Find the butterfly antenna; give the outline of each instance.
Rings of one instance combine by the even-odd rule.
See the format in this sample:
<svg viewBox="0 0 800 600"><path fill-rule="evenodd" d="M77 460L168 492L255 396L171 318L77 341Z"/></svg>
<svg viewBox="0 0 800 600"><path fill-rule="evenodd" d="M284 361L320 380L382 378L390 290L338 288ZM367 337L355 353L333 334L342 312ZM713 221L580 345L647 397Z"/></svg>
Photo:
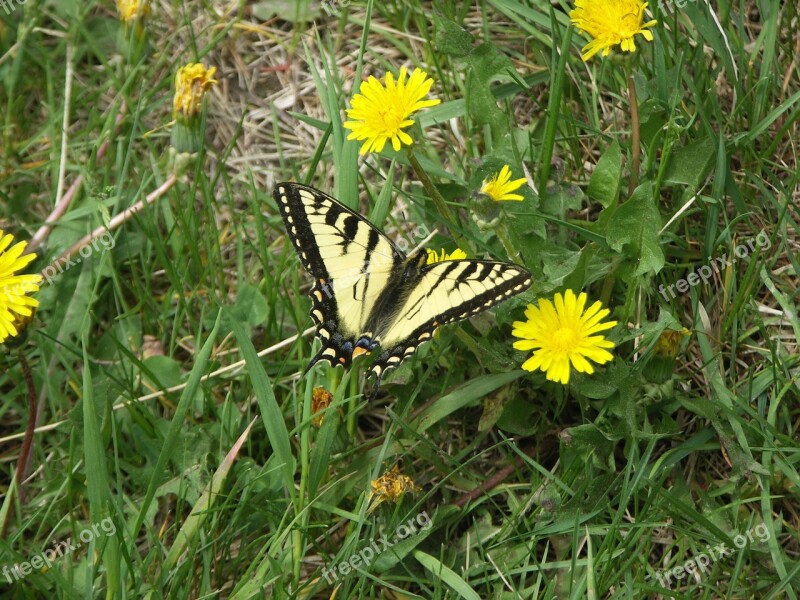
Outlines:
<svg viewBox="0 0 800 600"><path fill-rule="evenodd" d="M408 256L412 256L425 246L438 232L438 229L434 229L431 233L418 244L412 251L408 253Z"/></svg>

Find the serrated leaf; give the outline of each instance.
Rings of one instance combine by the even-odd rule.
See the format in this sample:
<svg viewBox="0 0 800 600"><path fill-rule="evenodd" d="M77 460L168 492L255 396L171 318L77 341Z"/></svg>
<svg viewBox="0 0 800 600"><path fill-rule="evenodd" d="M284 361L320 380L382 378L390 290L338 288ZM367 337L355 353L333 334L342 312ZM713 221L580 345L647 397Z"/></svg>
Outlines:
<svg viewBox="0 0 800 600"><path fill-rule="evenodd" d="M581 189L573 185L564 185L558 184L554 191L546 190L541 196L541 209L543 213L562 217L570 210L575 211L581 209L583 202L584 195Z"/></svg>
<svg viewBox="0 0 800 600"><path fill-rule="evenodd" d="M662 223L661 217L653 200L651 182L638 187L628 201L614 209L607 219L606 239L610 247L618 252L628 251L637 261L634 276L658 272L663 268L665 260L659 241L659 233Z"/></svg>
<svg viewBox="0 0 800 600"><path fill-rule="evenodd" d="M434 14L434 20L436 31L434 41L434 45L437 51L457 58L464 57L470 54L473 50L474 36L456 23L440 15Z"/></svg>
<svg viewBox="0 0 800 600"><path fill-rule="evenodd" d="M708 176L714 163L717 153L716 143L709 137L705 137L686 146L673 151L665 171L664 184L686 185L694 190L698 189Z"/></svg>
<svg viewBox="0 0 800 600"><path fill-rule="evenodd" d="M467 81L467 91L466 100L468 112L478 125L489 125L492 129L495 139L507 131L508 121L506 114L497 106L497 102L491 88L491 82L501 77L508 78L509 71L513 72L513 65L508 57L503 54L494 46L488 43L483 43L471 53L468 60L470 65Z"/></svg>
<svg viewBox="0 0 800 600"><path fill-rule="evenodd" d="M514 398L505 405L503 412L497 422L498 428L515 435L527 436L535 432L538 426L538 420L532 404L528 401L522 398Z"/></svg>

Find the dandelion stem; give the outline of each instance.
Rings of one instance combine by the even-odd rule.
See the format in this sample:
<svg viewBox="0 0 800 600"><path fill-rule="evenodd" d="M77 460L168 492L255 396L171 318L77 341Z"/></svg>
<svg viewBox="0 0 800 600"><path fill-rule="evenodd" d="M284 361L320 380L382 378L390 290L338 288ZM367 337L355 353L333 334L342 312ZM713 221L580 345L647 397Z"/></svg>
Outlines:
<svg viewBox="0 0 800 600"><path fill-rule="evenodd" d="M641 162L640 131L640 127L638 107L638 103L635 86L634 78L631 73L628 77L628 87L631 116L631 125L632 131L631 150L632 160L629 184L629 196L631 196L638 185L638 181Z"/></svg>
<svg viewBox="0 0 800 600"><path fill-rule="evenodd" d="M299 490L296 497L295 512L296 517L301 525L294 529L294 566L293 573L295 582L299 583L301 576L301 572L304 543L304 532L307 531L309 514L305 509L306 492L308 483L309 459L309 449L311 442L311 421L313 386L306 386L301 410L300 421L303 425L300 434L300 478Z"/></svg>
<svg viewBox="0 0 800 600"><path fill-rule="evenodd" d="M13 494L16 490L19 506L24 505L26 493L23 483L27 478L30 471L35 429L38 413L35 385L31 371L22 349L20 349L18 354L20 366L26 383L28 394L28 419L16 469L14 475L15 483L11 485L8 493L10 497L8 504L9 508L0 533L0 539L6 539L6 537L16 504L13 500Z"/></svg>
<svg viewBox="0 0 800 600"><path fill-rule="evenodd" d="M507 252L510 259L516 263L523 263L519 253L513 245L510 238L507 226L505 221L501 221L495 229L495 233Z"/></svg>

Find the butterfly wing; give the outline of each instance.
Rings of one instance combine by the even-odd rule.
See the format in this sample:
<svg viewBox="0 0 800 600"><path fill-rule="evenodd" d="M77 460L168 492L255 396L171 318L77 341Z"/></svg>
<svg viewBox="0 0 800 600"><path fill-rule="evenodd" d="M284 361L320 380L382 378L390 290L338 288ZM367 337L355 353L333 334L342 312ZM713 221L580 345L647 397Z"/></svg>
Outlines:
<svg viewBox="0 0 800 600"><path fill-rule="evenodd" d="M405 256L387 237L362 216L354 212L329 195L310 187L295 183L280 183L275 187L273 195L279 207L288 233L304 267L313 275L315 281L310 293L312 304L311 314L323 343L322 348L310 363L309 368L319 360L326 360L333 365L341 364L347 367L355 356L371 351L376 345L366 327L371 309L384 290L391 287L392 278L405 261Z"/></svg>
<svg viewBox="0 0 800 600"><path fill-rule="evenodd" d="M429 340L438 326L466 319L526 290L531 284L530 273L517 265L499 262L476 260L453 260L440 262L422 267L415 284L409 289L401 306L381 330L375 332L375 339L381 344L381 353L371 367L371 371L380 379L387 368L395 367L406 358L414 353L422 342Z"/></svg>

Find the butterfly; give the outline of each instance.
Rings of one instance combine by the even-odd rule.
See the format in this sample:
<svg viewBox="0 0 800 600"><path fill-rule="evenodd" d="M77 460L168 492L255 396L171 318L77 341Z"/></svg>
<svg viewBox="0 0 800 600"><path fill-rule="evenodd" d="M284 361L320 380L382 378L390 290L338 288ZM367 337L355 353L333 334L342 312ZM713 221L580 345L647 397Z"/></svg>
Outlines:
<svg viewBox="0 0 800 600"><path fill-rule="evenodd" d="M427 265L427 251L421 249L406 256L398 246L364 217L356 213L334 198L314 188L296 183L280 183L275 186L273 195L285 224L287 232L304 267L315 279L309 294L312 301L311 315L316 324L322 346L305 371L321 360L348 368L355 358L375 352L377 356L369 369L376 378L373 399L385 373L413 354L421 343L430 340L438 327L468 318L526 290L531 284L530 272L514 264L482 260L448 260Z"/></svg>

